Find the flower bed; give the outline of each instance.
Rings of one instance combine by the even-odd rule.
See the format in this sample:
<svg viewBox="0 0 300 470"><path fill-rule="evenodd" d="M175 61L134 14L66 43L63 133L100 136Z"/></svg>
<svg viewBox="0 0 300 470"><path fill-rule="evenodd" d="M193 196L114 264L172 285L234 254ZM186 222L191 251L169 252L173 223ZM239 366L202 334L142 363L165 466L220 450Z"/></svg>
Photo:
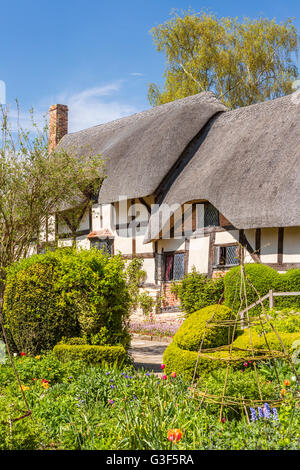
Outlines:
<svg viewBox="0 0 300 470"><path fill-rule="evenodd" d="M139 334L148 336L153 337L165 337L172 338L178 330L184 320L175 320L166 322L158 321L152 321L144 320L139 321L137 320L132 322L131 320L129 328L131 333Z"/></svg>
<svg viewBox="0 0 300 470"><path fill-rule="evenodd" d="M252 406L248 410L250 421L243 417L239 420L229 419L225 414L220 421L218 414L193 391L177 372L162 375L129 368L121 370L88 365L81 361L62 363L51 354L44 356L29 357L25 355L15 358L15 364L21 380L21 389L9 363L0 365L0 450L20 449L111 450L117 449L128 450L211 450L298 449L300 411L293 400L294 381L287 369L280 370L280 379L285 388L284 405L272 411L266 402L261 410ZM21 393L24 392L33 416L9 424L10 420L20 416L26 409ZM271 366L264 373L270 374Z"/></svg>

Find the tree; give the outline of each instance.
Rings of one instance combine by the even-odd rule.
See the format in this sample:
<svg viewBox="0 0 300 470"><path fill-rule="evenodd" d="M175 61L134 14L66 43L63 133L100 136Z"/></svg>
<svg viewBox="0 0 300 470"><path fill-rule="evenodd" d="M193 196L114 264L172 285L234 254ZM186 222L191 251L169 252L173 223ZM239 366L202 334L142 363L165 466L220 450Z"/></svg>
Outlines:
<svg viewBox="0 0 300 470"><path fill-rule="evenodd" d="M33 240L39 240L39 235L50 215L54 214L64 205L70 206L78 204L78 197L84 194L87 200L89 194L95 193L104 177L103 172L103 161L99 156L90 154L81 158L77 157L71 152L58 148L49 154L48 149L48 134L46 124L41 131L34 120L33 112L31 111L33 131L24 130L19 124L13 131L9 117L9 110L5 107L1 107L0 120L1 131L0 140L0 299L3 297L7 267L22 257L26 256Z"/></svg>
<svg viewBox="0 0 300 470"><path fill-rule="evenodd" d="M237 18L218 18L212 14L201 13L200 16L187 10L182 16L176 15L169 21L156 27L151 30L157 50L165 53L167 62L164 74L165 81L162 92L156 84L149 84L148 99L153 106L161 104L208 90L213 91L224 104L230 108L235 108L279 97L292 92L292 84L297 76L297 68L293 61L298 51L299 38L295 27L290 19L279 24L274 20L261 18L255 19L244 18L243 22L239 22Z"/></svg>

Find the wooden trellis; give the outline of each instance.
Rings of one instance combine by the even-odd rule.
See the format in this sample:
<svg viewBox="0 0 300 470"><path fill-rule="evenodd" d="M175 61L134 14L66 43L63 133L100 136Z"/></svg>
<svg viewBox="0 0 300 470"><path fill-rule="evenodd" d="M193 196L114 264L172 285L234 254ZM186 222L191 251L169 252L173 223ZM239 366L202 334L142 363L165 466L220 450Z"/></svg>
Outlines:
<svg viewBox="0 0 300 470"><path fill-rule="evenodd" d="M282 292L280 293L271 291L266 295L261 297L247 275L243 264L240 265L240 282L236 287L235 297L233 303L235 302L239 287L240 306L238 311L232 319L219 321L214 320L215 312L207 322L198 352L192 383L192 390L195 396L201 397L200 406L205 402L220 405L220 410L219 419L222 420L224 407L229 407L238 406L243 410L249 423L247 407L256 407L263 406L266 401L263 396L257 369L257 361L272 361L274 366L278 384L280 383L278 373L276 366L275 359L285 359L290 365L299 384L299 377L290 356L270 318L267 314L263 303L267 298L271 309L274 305L274 297L285 295L300 295L300 292ZM234 397L226 395L226 391L229 373L231 367L235 362L251 361L253 364L259 398L255 400L244 396L238 397ZM208 389L202 391L196 381L196 376L200 357L215 361L227 362L223 389L223 393L219 395L208 393ZM217 348L204 349L203 346L207 329L212 326L222 326L229 327L232 331L228 344ZM242 349L233 346L234 337L238 327L249 330L249 348ZM251 327L259 325L262 329L263 335L266 344L266 348L257 350L253 347L253 343L251 333ZM276 335L283 351L271 350L263 327L266 323ZM247 304L246 283L248 283L254 291L258 298L256 302L250 305ZM258 305L261 305L261 312L255 317L250 318L249 314L249 310ZM268 403L274 407L278 407L284 402L282 398L273 400L268 399ZM228 357L217 357L210 354L219 351L228 351ZM237 357L232 356L234 351L244 351L245 355ZM241 307L245 302L246 308L242 310Z"/></svg>

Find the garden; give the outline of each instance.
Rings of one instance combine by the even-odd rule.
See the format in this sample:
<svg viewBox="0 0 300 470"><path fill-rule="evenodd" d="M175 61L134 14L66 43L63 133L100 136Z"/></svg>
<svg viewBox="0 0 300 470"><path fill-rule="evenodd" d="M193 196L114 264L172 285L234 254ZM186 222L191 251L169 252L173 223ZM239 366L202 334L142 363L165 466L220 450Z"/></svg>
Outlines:
<svg viewBox="0 0 300 470"><path fill-rule="evenodd" d="M142 275L140 263L135 261L126 266L120 255L109 257L97 250L80 250L65 248L26 258L11 265L7 272L2 324L2 346L0 358L0 450L283 450L299 449L299 354L300 336L299 297L279 297L272 310L264 300L246 313L243 326L238 313L271 289L275 291L300 291L300 269L281 274L268 267L254 264L234 268L223 278L211 280L194 271L174 286L181 303L184 318L178 323L162 330L146 317L144 326L130 324L130 313L138 301L137 286ZM165 351L160 373L135 368L129 352L132 328L137 331L171 337L172 341ZM243 295L236 296L237 287L244 286Z"/></svg>

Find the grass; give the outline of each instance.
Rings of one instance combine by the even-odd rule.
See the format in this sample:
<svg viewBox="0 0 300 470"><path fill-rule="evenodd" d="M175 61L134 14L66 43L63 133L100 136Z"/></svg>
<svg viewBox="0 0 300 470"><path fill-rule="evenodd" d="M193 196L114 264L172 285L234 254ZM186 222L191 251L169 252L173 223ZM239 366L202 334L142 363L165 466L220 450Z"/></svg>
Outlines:
<svg viewBox="0 0 300 470"><path fill-rule="evenodd" d="M21 392L9 364L0 365L0 449L44 449L121 450L216 449L294 449L299 448L299 410L288 393L285 399L285 404L279 411L279 421L272 419L264 419L248 424L244 417L238 420L228 420L220 424L216 411L205 403L200 406L201 400L192 394L188 384L180 377L169 377L165 380L155 374L141 370L88 367L82 362L62 364L50 354L39 358L31 357L18 357L15 361L33 416L14 423L9 433L8 418L19 416L24 409ZM167 437L168 431L175 428L182 430L182 438L176 443L169 441ZM42 386L46 379L48 386Z"/></svg>

